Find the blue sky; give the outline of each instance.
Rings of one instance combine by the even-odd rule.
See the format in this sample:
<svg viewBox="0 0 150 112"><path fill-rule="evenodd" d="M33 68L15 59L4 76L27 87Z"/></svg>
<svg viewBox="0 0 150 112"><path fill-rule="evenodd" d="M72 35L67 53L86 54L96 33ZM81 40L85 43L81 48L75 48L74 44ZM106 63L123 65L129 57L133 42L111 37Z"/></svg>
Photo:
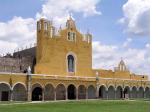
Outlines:
<svg viewBox="0 0 150 112"><path fill-rule="evenodd" d="M149 74L150 58L150 52L149 54L150 46L150 9L149 0L115 0L78 0L70 2L69 0L57 0L57 2L54 0L0 0L0 31L2 32L0 35L0 50L1 54L8 52L12 52L13 50L21 47L30 43L30 41L33 42L36 37L36 32L35 28L36 24L35 21L41 17L45 17L48 19L54 18L52 19L62 25L66 19L68 14L72 13L78 27L81 31L85 33L89 29L93 36L93 64L94 68L98 68L111 69L117 64L121 57L125 60L129 68L134 72L144 74ZM2 49L5 47L7 50ZM21 25L22 21L24 23ZM61 4L63 7L62 9Z"/></svg>
<svg viewBox="0 0 150 112"><path fill-rule="evenodd" d="M102 15L97 15L89 17L83 17L81 13L73 13L75 19L78 27L83 31L86 32L87 29L91 29L90 30L94 37L93 39L96 40L100 41L105 44L116 44L120 45L125 41L127 37L135 37L123 33L123 29L121 25L118 23L117 22L122 16L123 18L122 6L128 1L126 0L115 0L115 2L112 0L102 0L101 2L96 5L97 6L97 10L102 12ZM0 21L1 21L5 22L10 20L15 16L20 16L24 18L35 18L36 13L40 11L42 9L42 5L43 5L45 1L43 0L3 0L5 1L0 1ZM133 42L131 46L132 47L136 47L140 48L144 46L150 39L146 38L145 39L137 38L133 38Z"/></svg>

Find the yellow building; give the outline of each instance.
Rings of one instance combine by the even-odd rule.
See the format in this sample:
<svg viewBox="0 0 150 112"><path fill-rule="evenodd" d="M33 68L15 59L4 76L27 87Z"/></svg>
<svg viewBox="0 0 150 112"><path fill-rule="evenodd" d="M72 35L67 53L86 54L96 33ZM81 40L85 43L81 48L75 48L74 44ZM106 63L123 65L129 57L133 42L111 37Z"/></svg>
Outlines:
<svg viewBox="0 0 150 112"><path fill-rule="evenodd" d="M120 61L118 65L114 70L92 69L92 35L88 33L86 34L81 34L78 30L76 26L75 21L71 17L67 20L65 28L60 28L57 32L51 21L44 19L40 19L37 23L37 35L36 58L35 73L31 74L29 66L27 74L23 73L0 73L0 101L32 101L43 100L44 101L53 100L82 99L94 99L98 98L105 99L117 99L128 98L132 99L137 98L150 98L150 83L146 75L138 75L131 73L127 68L123 60Z"/></svg>

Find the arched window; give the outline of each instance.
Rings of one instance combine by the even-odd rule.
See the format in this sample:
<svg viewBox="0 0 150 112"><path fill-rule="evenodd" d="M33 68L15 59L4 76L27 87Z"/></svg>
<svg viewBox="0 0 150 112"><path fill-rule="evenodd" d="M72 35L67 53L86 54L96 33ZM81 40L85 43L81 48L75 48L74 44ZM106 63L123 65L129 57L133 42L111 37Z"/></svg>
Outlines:
<svg viewBox="0 0 150 112"><path fill-rule="evenodd" d="M68 55L67 59L68 63L68 72L75 72L75 61L73 56L72 55Z"/></svg>

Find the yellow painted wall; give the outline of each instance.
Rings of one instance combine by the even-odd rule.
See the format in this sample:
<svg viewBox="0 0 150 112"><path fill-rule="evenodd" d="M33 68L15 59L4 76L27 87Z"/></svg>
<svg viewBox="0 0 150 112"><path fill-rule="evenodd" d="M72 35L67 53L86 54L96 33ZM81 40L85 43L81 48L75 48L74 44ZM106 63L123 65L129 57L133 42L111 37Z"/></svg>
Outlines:
<svg viewBox="0 0 150 112"><path fill-rule="evenodd" d="M67 32L71 30L67 28L59 31L60 33L58 37L58 35L56 36L50 37L50 33L47 29L47 31L43 30L43 25L41 30L37 32L37 64L35 68L35 73L40 74L63 75L62 76L72 75L77 76L93 76L92 71L92 46L90 41L90 43L83 41L83 35L80 33L79 33L77 29L72 29L71 31L76 33L76 39L75 41L71 41L67 40ZM67 70L67 54L69 54L69 53L73 54L75 58L76 62L76 69L75 73L68 73ZM44 21L48 23L47 21L42 19L42 20L39 21L39 23L44 24Z"/></svg>

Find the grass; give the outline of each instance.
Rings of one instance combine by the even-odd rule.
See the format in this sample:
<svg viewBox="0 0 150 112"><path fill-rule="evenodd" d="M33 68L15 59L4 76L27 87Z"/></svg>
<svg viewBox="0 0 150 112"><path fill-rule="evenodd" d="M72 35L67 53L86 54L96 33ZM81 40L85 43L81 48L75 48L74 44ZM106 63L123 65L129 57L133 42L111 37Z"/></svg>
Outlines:
<svg viewBox="0 0 150 112"><path fill-rule="evenodd" d="M86 101L65 101L55 102L37 103L28 103L14 104L6 103L4 104L0 103L0 112L150 112L150 101L139 100L135 101L121 101L117 100L113 101L97 100L90 100Z"/></svg>

